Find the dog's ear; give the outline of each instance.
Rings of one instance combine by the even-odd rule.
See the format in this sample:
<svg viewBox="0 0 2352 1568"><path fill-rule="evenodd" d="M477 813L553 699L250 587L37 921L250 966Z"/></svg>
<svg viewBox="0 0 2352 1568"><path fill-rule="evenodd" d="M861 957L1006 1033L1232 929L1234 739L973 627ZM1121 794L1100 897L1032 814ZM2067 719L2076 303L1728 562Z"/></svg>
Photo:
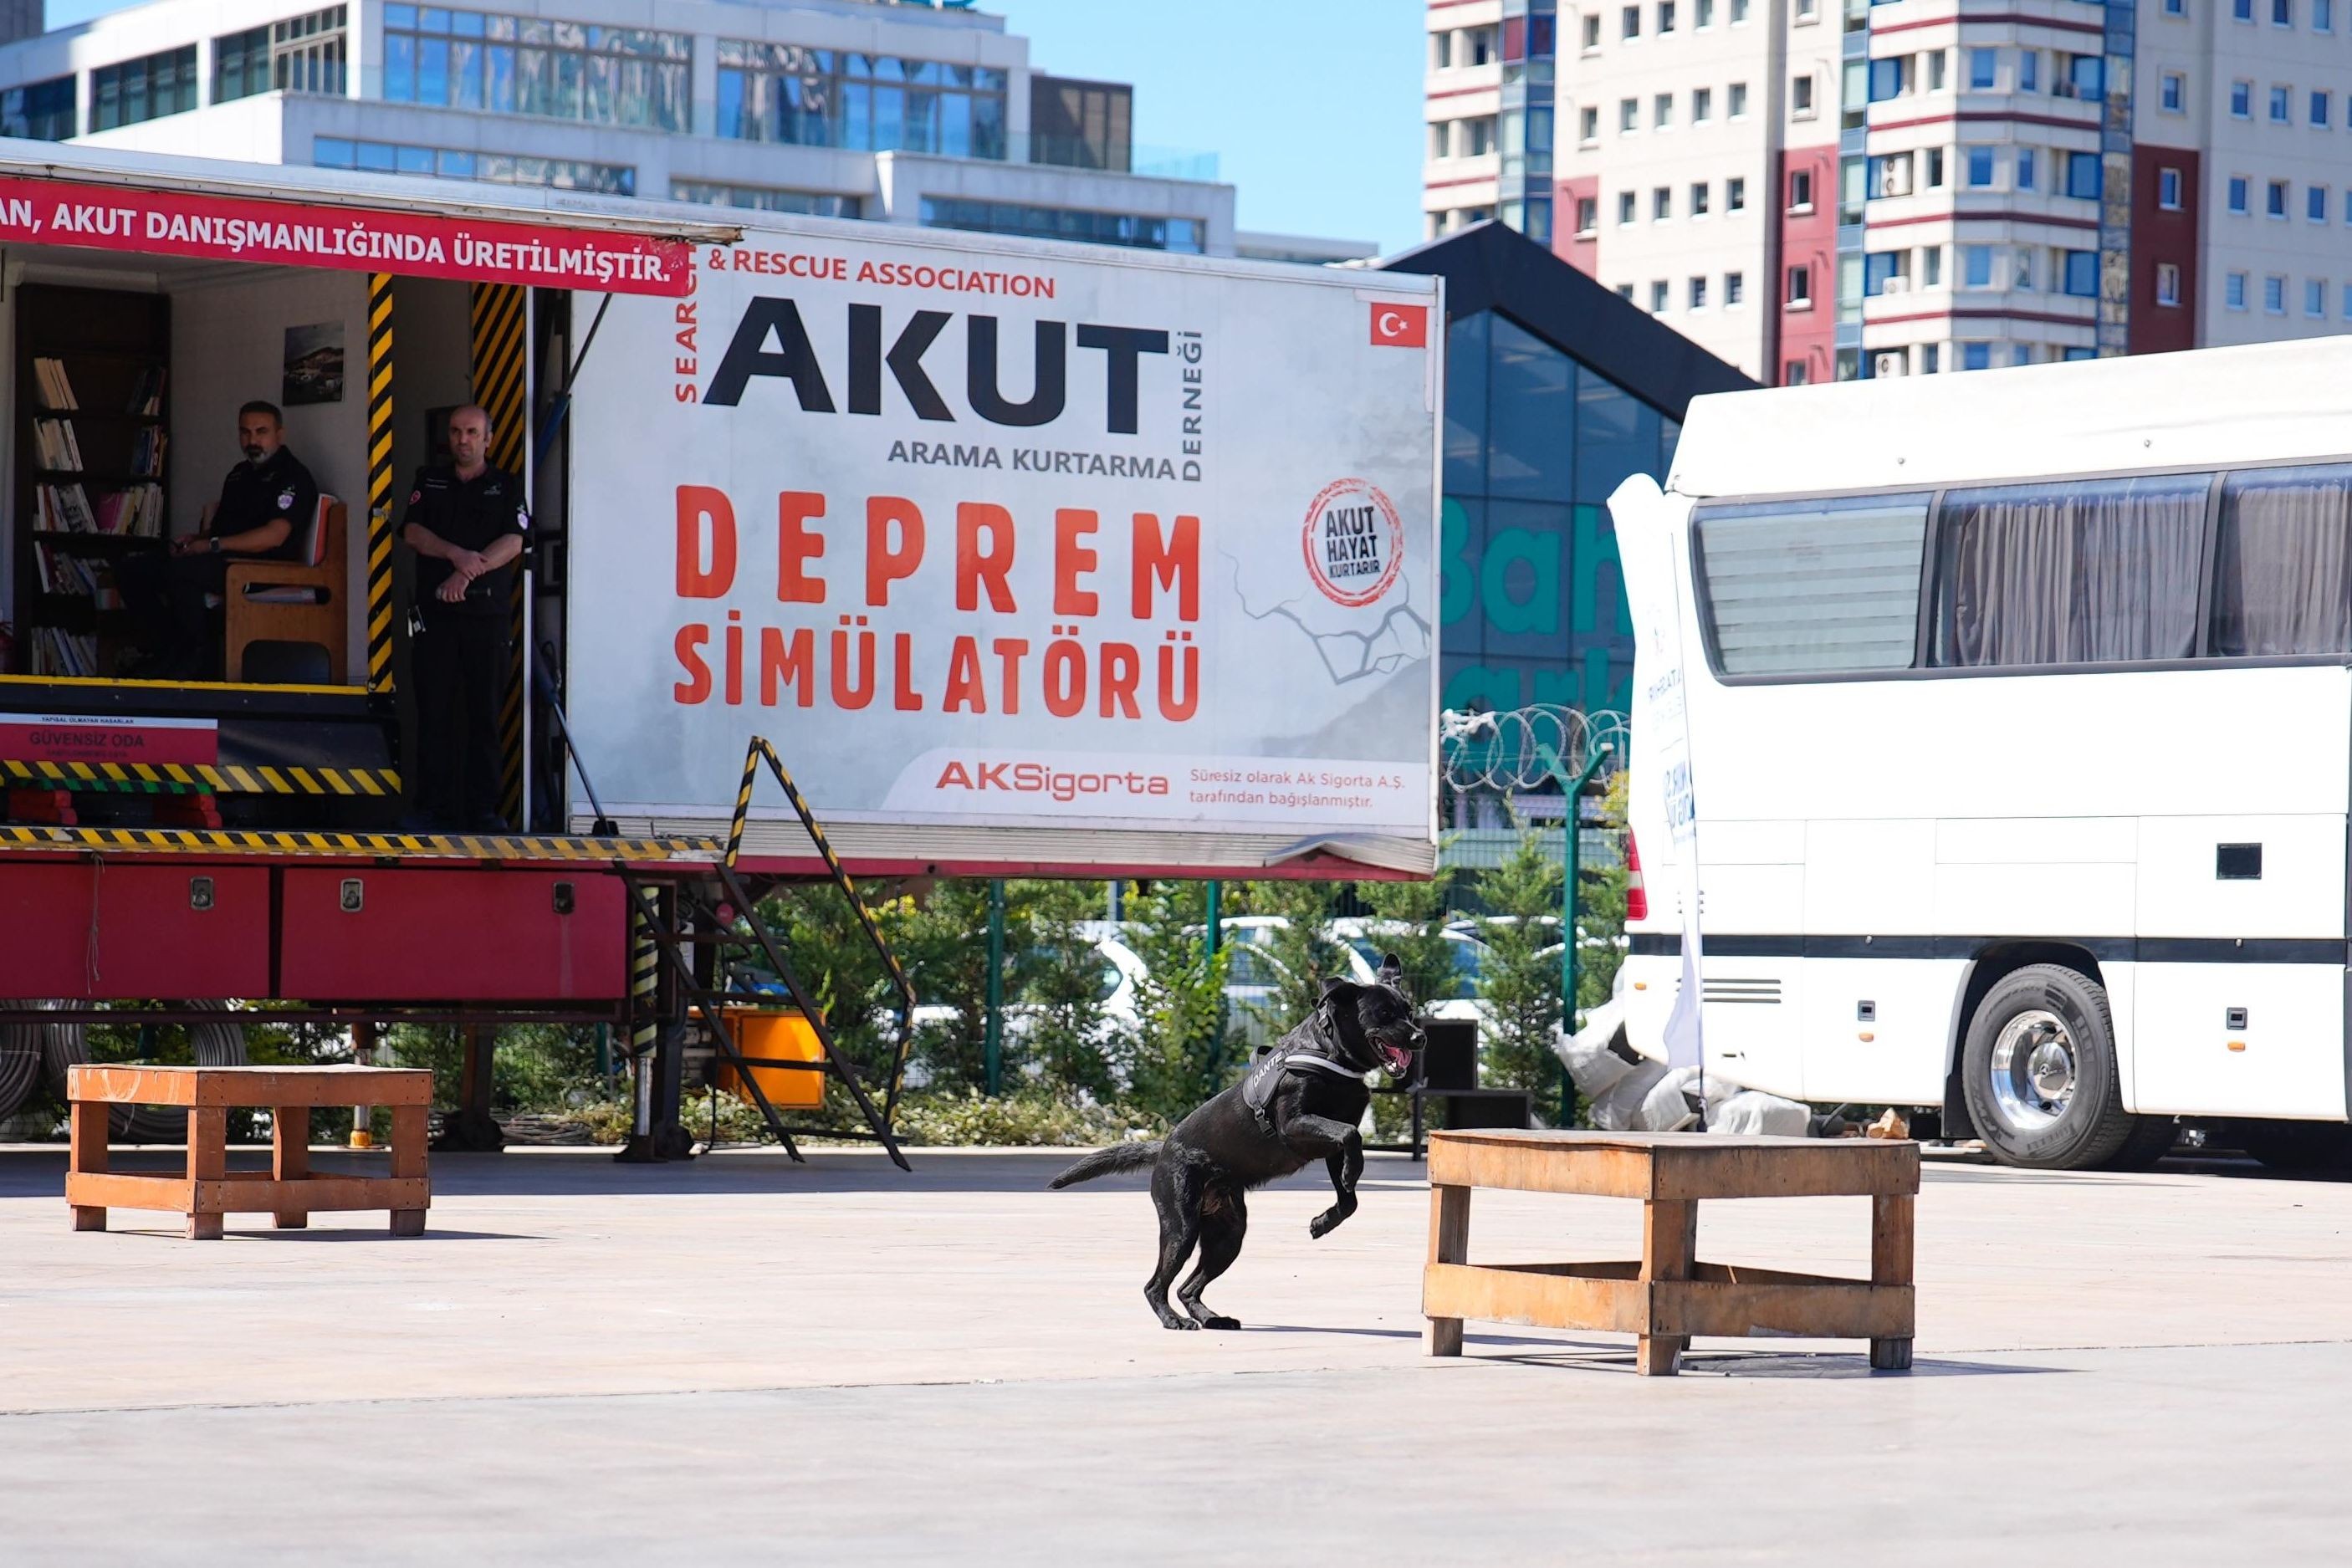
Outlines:
<svg viewBox="0 0 2352 1568"><path fill-rule="evenodd" d="M1327 999L1348 986L1348 982L1337 977L1326 977L1320 982L1322 997Z"/></svg>
<svg viewBox="0 0 2352 1568"><path fill-rule="evenodd" d="M1385 985L1401 988L1403 977L1401 961L1397 954L1390 952L1384 954L1382 963L1378 974L1379 980Z"/></svg>

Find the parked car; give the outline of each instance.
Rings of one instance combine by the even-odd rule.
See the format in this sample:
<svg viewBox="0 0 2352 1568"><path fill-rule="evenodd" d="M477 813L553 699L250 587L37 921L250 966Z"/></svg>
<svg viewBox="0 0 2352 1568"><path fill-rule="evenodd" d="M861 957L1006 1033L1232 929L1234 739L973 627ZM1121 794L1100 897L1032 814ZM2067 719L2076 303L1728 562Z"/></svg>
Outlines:
<svg viewBox="0 0 2352 1568"><path fill-rule="evenodd" d="M1080 933L1099 962L1097 984L1102 1014L1098 1033L1105 1040L1135 1028L1139 1020L1138 985L1148 970L1144 962L1128 945L1118 925L1108 922L1087 922L1080 926ZM1039 1005L1008 997L1004 1004L1004 1030L1009 1040L1021 1040L1034 1028L1042 1009ZM943 1003L925 1003L915 1009L912 1020L916 1028L951 1026L958 1020L960 1009ZM916 1083L916 1074L910 1071L909 1082Z"/></svg>

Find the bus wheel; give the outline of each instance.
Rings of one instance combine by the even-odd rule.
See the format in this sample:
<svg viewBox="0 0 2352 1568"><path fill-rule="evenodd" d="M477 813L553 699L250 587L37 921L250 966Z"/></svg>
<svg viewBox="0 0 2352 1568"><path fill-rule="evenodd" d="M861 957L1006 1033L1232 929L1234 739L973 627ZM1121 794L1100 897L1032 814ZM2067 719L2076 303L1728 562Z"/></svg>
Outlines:
<svg viewBox="0 0 2352 1568"><path fill-rule="evenodd" d="M1972 1016L1963 1053L1963 1083L1971 1115L1989 1151L2003 1164L2036 1169L2096 1168L2116 1156L2135 1132L2137 1119L2122 1109L2110 1009L2102 986L2063 966L2044 964L2024 967L1996 983Z"/></svg>

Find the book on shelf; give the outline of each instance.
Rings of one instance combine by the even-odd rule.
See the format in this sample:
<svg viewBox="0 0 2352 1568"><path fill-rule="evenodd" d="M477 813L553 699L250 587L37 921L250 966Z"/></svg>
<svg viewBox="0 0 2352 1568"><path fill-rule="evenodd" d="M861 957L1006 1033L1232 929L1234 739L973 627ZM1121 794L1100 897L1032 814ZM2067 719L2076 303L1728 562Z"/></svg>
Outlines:
<svg viewBox="0 0 2352 1568"><path fill-rule="evenodd" d="M36 357L33 361L38 392L43 407L51 410L68 411L79 408L63 360L51 357Z"/></svg>
<svg viewBox="0 0 2352 1568"><path fill-rule="evenodd" d="M96 533L100 531L96 514L82 485L76 483L44 485L37 487L37 496L43 531Z"/></svg>
<svg viewBox="0 0 2352 1568"><path fill-rule="evenodd" d="M96 504L95 516L98 532L144 538L160 537L162 521L162 490L153 485L141 485L120 490L100 492Z"/></svg>
<svg viewBox="0 0 2352 1568"><path fill-rule="evenodd" d="M152 366L141 372L127 412L134 415L152 417L160 415L168 371L163 366Z"/></svg>
<svg viewBox="0 0 2352 1568"><path fill-rule="evenodd" d="M136 474L147 476L159 476L163 474L165 450L168 444L168 437L160 426L148 426L139 431L133 444L131 469Z"/></svg>
<svg viewBox="0 0 2352 1568"><path fill-rule="evenodd" d="M123 603L110 570L103 562L59 550L47 541L36 540L35 547L37 571L44 592L59 596L90 598L100 610L120 609Z"/></svg>
<svg viewBox="0 0 2352 1568"><path fill-rule="evenodd" d="M95 635L71 633L58 627L33 627L29 632L33 674L88 677L100 674Z"/></svg>
<svg viewBox="0 0 2352 1568"><path fill-rule="evenodd" d="M33 423L37 455L41 468L54 471L79 472L85 466L71 421L37 418Z"/></svg>

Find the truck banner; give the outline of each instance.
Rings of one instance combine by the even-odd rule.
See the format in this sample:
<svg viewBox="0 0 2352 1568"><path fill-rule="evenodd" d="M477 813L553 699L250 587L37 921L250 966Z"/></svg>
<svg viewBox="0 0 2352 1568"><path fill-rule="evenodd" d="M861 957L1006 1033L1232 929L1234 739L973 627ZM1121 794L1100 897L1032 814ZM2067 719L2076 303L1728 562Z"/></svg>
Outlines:
<svg viewBox="0 0 2352 1568"><path fill-rule="evenodd" d="M684 241L607 231L390 211L347 204L321 205L47 179L0 176L0 243L58 245L111 251L667 296L684 292L690 261Z"/></svg>
<svg viewBox="0 0 2352 1568"><path fill-rule="evenodd" d="M753 232L740 246L699 251L688 298L614 300L575 388L568 655L575 740L610 810L723 821L732 809L747 736L772 737L821 816L853 822L1404 836L1426 844L1433 835L1436 427L1444 333L1432 279L1024 246L930 233L856 237Z"/></svg>

